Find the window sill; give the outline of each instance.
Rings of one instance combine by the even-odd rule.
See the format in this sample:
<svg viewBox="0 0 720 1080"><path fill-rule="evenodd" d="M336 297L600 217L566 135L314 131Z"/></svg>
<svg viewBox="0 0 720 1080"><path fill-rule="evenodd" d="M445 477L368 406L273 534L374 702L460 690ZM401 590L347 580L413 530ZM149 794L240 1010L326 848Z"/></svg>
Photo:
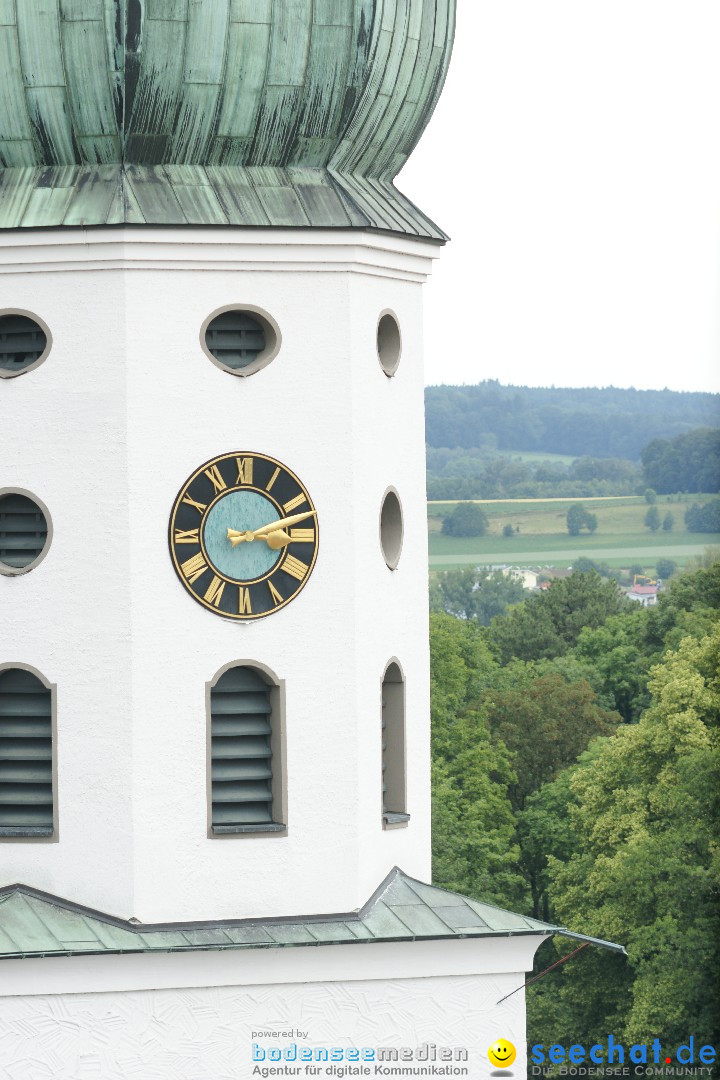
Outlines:
<svg viewBox="0 0 720 1080"><path fill-rule="evenodd" d="M384 829L385 828L403 827L406 826L410 819L410 815L406 813L394 812L387 812L382 815Z"/></svg>
<svg viewBox="0 0 720 1080"><path fill-rule="evenodd" d="M211 836L226 835L247 835L270 834L285 833L287 830L287 825L279 823L269 823L265 824L225 825L215 825L211 826Z"/></svg>
<svg viewBox="0 0 720 1080"><path fill-rule="evenodd" d="M52 838L54 835L54 828L50 826L0 826L0 839L5 838L25 838L29 839L40 838Z"/></svg>

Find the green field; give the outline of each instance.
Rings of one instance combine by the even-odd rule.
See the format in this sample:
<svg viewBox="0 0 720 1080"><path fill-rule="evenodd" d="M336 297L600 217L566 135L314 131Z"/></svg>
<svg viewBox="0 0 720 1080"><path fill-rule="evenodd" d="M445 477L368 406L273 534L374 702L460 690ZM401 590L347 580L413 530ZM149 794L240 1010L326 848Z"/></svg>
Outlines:
<svg viewBox="0 0 720 1080"><path fill-rule="evenodd" d="M693 557L702 554L706 547L720 544L720 534L690 533L684 528L683 514L692 501L704 502L709 496L684 497L683 501L659 496L656 505L662 519L669 510L674 516L673 530L652 532L643 524L648 505L642 497L633 497L541 500L479 501L491 522L486 536L458 538L441 534L442 518L455 503L432 503L428 505L430 565L434 569L482 564L551 565L566 566L582 555L617 568L639 563L651 569L658 558L672 558L681 566ZM597 516L598 526L594 534L585 532L573 538L568 534L565 521L568 507L578 501ZM510 523L516 530L512 537L504 537L501 530Z"/></svg>

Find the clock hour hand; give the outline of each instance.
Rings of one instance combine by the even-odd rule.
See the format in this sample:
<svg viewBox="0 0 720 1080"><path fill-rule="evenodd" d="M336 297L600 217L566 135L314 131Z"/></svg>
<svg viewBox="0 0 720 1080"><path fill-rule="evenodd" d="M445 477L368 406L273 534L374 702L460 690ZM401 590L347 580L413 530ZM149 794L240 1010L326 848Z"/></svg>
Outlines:
<svg viewBox="0 0 720 1080"><path fill-rule="evenodd" d="M277 520L253 530L234 530L228 527L227 536L234 548L244 541L252 541L258 538L266 540L271 549L276 550L285 546L293 540L283 529L317 514L315 509Z"/></svg>

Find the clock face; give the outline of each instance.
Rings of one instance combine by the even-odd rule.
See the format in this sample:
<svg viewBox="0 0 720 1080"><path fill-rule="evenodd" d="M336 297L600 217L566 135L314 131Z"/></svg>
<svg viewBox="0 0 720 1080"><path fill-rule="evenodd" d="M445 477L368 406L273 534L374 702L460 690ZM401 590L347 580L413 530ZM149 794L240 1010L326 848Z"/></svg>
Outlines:
<svg viewBox="0 0 720 1080"><path fill-rule="evenodd" d="M222 617L244 621L265 617L288 604L304 587L315 565L318 547L318 527L316 511L308 492L296 476L282 463L265 455L244 450L219 456L199 467L185 483L174 503L170 520L169 537L171 556L180 581L197 602Z"/></svg>

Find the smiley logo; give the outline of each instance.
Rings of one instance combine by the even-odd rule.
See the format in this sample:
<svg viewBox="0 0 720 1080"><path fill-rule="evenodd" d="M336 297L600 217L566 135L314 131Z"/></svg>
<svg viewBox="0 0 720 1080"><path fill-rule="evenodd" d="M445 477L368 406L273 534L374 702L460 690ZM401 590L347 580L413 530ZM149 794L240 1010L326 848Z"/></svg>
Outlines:
<svg viewBox="0 0 720 1080"><path fill-rule="evenodd" d="M511 1065L515 1061L516 1055L516 1050L513 1044L505 1039L498 1039L488 1048L488 1057L491 1064L503 1067Z"/></svg>

